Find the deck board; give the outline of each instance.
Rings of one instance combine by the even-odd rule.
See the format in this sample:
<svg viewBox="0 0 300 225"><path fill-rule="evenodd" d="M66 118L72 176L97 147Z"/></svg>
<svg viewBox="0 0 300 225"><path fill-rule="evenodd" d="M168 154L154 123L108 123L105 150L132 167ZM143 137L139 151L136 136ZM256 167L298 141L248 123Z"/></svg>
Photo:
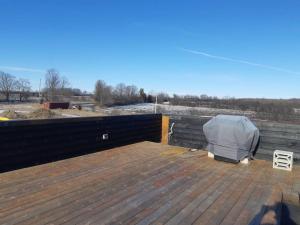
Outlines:
<svg viewBox="0 0 300 225"><path fill-rule="evenodd" d="M275 190L287 190L291 192L299 191L300 168L296 166L293 172L280 171L272 169L271 163L259 160L251 162L249 166L224 163L207 158L205 152L190 152L184 148L171 146L148 142L142 142L105 151L55 162L0 174L0 224L144 224L166 224L170 225L181 224L247 224L258 221L263 217L264 206L277 196Z"/></svg>

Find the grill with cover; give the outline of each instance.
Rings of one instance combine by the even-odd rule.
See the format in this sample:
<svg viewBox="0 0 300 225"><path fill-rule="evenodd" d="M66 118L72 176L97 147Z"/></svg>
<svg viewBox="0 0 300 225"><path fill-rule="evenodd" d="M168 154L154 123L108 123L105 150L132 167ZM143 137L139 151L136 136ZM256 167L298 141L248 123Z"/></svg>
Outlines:
<svg viewBox="0 0 300 225"><path fill-rule="evenodd" d="M256 127L247 117L243 116L219 115L214 117L206 123L204 124L203 129L206 138L208 142L207 150L215 155L215 159L216 158L237 162L247 157L251 157L255 149L259 139L259 131Z"/></svg>

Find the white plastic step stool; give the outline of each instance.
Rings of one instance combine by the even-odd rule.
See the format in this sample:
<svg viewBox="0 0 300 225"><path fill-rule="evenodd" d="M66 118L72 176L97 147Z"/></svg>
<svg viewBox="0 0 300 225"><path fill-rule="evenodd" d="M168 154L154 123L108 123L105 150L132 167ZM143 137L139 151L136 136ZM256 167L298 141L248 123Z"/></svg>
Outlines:
<svg viewBox="0 0 300 225"><path fill-rule="evenodd" d="M285 170L290 171L292 170L293 162L293 152L277 150L275 150L273 156L273 168Z"/></svg>

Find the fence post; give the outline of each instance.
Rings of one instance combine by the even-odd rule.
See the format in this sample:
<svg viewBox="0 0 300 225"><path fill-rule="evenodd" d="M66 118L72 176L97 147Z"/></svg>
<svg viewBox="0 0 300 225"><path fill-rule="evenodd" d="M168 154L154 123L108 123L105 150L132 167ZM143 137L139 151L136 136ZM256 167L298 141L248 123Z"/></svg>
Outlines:
<svg viewBox="0 0 300 225"><path fill-rule="evenodd" d="M168 144L168 140L169 124L169 116L162 116L162 132L161 143L164 144Z"/></svg>

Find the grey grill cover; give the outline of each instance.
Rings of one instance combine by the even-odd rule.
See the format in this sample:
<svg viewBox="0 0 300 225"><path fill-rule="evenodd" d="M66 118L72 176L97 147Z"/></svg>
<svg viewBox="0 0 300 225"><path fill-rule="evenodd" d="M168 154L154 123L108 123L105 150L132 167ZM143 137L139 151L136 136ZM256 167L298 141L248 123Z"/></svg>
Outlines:
<svg viewBox="0 0 300 225"><path fill-rule="evenodd" d="M208 142L207 150L215 155L230 159L237 161L241 160L248 156L252 154L258 142L259 136L259 131L251 121L247 117L243 116L217 115L219 116L214 117L206 123L204 124L203 129L205 135Z"/></svg>

